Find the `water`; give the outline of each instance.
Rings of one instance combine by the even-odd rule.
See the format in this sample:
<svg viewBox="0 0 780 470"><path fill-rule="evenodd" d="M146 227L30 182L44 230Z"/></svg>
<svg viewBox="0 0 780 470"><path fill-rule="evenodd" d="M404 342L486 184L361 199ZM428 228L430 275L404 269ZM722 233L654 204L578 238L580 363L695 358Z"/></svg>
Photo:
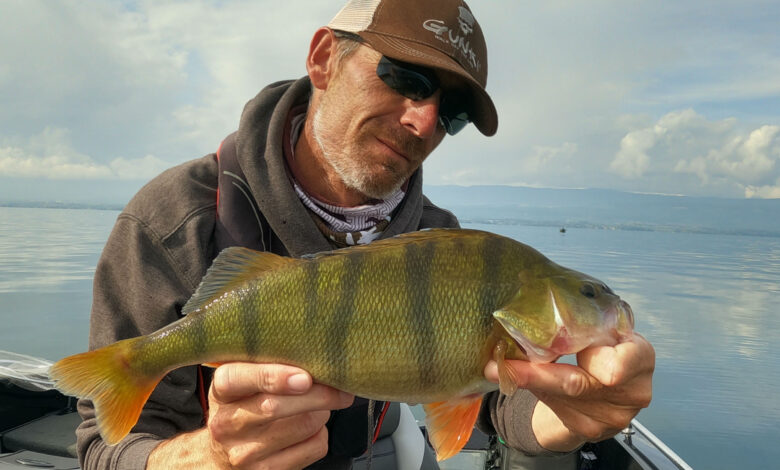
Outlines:
<svg viewBox="0 0 780 470"><path fill-rule="evenodd" d="M641 412L638 418L696 469L777 468L780 451L776 444L780 438L780 401L776 392L780 387L780 354L776 345L780 338L780 318L776 313L780 292L780 238L701 234L570 229L562 236L555 228L470 224L470 228L490 230L528 243L559 263L590 274L604 281L633 306L638 331L651 341L657 354L653 401L650 408Z"/></svg>
<svg viewBox="0 0 780 470"><path fill-rule="evenodd" d="M653 404L639 415L639 419L696 469L776 468L780 457L780 398L780 347L780 316L775 314L780 296L780 237L572 228L560 235L558 227L469 223L467 227L494 231L530 244L558 262L602 279L631 304L637 317L637 329L654 344L657 354ZM54 359L86 349L92 277L100 251L118 214L112 211L6 208L0 209L0 349Z"/></svg>
<svg viewBox="0 0 780 470"><path fill-rule="evenodd" d="M85 350L87 344L93 275L99 255L118 214L114 211L55 209L33 209L0 207L0 349L52 359Z"/></svg>

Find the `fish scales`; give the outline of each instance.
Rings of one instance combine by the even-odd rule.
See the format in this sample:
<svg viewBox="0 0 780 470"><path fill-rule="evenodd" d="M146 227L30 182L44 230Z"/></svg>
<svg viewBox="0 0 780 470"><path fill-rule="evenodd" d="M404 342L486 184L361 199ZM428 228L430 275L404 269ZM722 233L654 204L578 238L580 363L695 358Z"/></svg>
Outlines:
<svg viewBox="0 0 780 470"><path fill-rule="evenodd" d="M591 344L611 344L630 333L634 323L630 307L595 278L556 265L534 249L513 240L485 232L455 229L441 229L408 234L362 246L295 259L238 248L224 250L184 309L185 317L155 332L61 360L52 367L51 374L65 393L93 398L101 434L112 445L128 433L155 384L170 370L189 364L246 361L294 364L308 371L316 381L371 399L425 403L433 443L441 459L459 450L475 421L481 394L497 387L482 376L487 360L497 359L502 392L511 394L515 386L504 359L552 360L559 355L578 351Z"/></svg>
<svg viewBox="0 0 780 470"><path fill-rule="evenodd" d="M433 302L435 297L434 286L431 277L435 251L434 245L426 244L422 246L410 245L404 246L404 272L406 279L408 301L406 306L408 320L402 323L409 329L408 336L417 338L413 349L408 350L416 359L414 363L418 371L417 380L421 388L427 388L436 384L440 370L435 353L440 344L437 340L433 316L425 313L435 309Z"/></svg>
<svg viewBox="0 0 780 470"><path fill-rule="evenodd" d="M176 337L155 354L148 354L150 363L175 363L187 356L203 360L284 360L309 369L315 378L346 390L367 386L381 390L399 388L398 393L408 393L411 386L425 390L452 375L456 382L472 371L459 366L471 360L474 341L484 341L490 333L492 318L486 314L495 309L510 292L502 293L495 280L501 278L498 266L512 264L512 256L501 256L503 240L484 238L402 245L367 256L364 252L323 257L316 270L311 270L312 261L288 268L214 300L209 309L191 313L187 318L200 326L177 325L149 338L149 344L156 344L162 336ZM313 298L301 306L311 288L313 276L317 279ZM387 368L399 374L379 374L387 380L376 377L376 372ZM505 288L511 292L516 286L507 282ZM408 373L411 367L418 371L415 378ZM237 336L242 347L236 348Z"/></svg>

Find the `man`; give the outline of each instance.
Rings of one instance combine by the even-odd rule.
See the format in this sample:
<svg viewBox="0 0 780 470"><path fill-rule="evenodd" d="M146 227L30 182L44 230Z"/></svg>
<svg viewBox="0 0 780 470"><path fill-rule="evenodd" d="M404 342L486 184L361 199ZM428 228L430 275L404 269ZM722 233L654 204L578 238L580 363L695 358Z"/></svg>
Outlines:
<svg viewBox="0 0 780 470"><path fill-rule="evenodd" d="M306 61L307 78L269 85L245 106L237 133L227 138L218 152L169 170L144 187L121 214L103 252L95 276L90 345L93 349L123 338L146 334L176 320L216 254L225 246L242 245L295 257L430 227L457 227L457 219L422 196L421 164L447 134L454 134L470 120L484 135L493 135L497 127L496 110L486 92L487 54L482 31L465 3L459 0L352 0L327 26L315 32ZM165 377L150 398L133 432L112 448L100 440L91 403L83 399L78 406L84 420L77 432L79 453L83 468L298 468L313 464L322 468L348 468L356 451L343 447L344 441L366 442L365 426L357 430L348 412L357 406L365 417L366 402L313 381L306 371L285 365L237 363L220 366L211 378L199 367L180 368ZM480 427L499 434L506 443L527 453L568 452L588 441L606 438L621 430L650 400L654 350L640 336L614 347L591 348L578 356L579 366L514 363L522 390L510 397L494 392L485 398ZM485 370L487 378L498 380L493 362Z"/></svg>

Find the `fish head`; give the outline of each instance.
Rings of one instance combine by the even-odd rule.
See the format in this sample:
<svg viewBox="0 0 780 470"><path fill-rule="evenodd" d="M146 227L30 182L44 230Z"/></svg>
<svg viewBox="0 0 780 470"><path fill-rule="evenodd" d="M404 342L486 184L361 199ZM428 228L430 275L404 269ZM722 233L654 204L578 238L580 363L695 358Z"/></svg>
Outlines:
<svg viewBox="0 0 780 470"><path fill-rule="evenodd" d="M564 355L576 353L590 346L601 345L614 345L632 335L634 324L634 316L630 305L613 292L606 284L588 275L552 264L552 268L541 273L523 271L520 275L520 288L505 306L493 312L493 316L532 362L551 362Z"/></svg>

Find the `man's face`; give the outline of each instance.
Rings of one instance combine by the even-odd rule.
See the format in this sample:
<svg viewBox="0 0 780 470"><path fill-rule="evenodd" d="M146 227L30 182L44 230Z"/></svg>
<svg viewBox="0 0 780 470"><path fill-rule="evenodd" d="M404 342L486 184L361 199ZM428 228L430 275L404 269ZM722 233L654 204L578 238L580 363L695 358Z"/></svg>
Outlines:
<svg viewBox="0 0 780 470"><path fill-rule="evenodd" d="M439 90L428 98L416 101L406 98L389 88L376 74L376 67L382 55L368 47L360 46L357 50L342 61L324 91L312 121L313 135L324 157L347 187L373 198L381 199L391 194L403 184L441 141L446 133L438 122Z"/></svg>

